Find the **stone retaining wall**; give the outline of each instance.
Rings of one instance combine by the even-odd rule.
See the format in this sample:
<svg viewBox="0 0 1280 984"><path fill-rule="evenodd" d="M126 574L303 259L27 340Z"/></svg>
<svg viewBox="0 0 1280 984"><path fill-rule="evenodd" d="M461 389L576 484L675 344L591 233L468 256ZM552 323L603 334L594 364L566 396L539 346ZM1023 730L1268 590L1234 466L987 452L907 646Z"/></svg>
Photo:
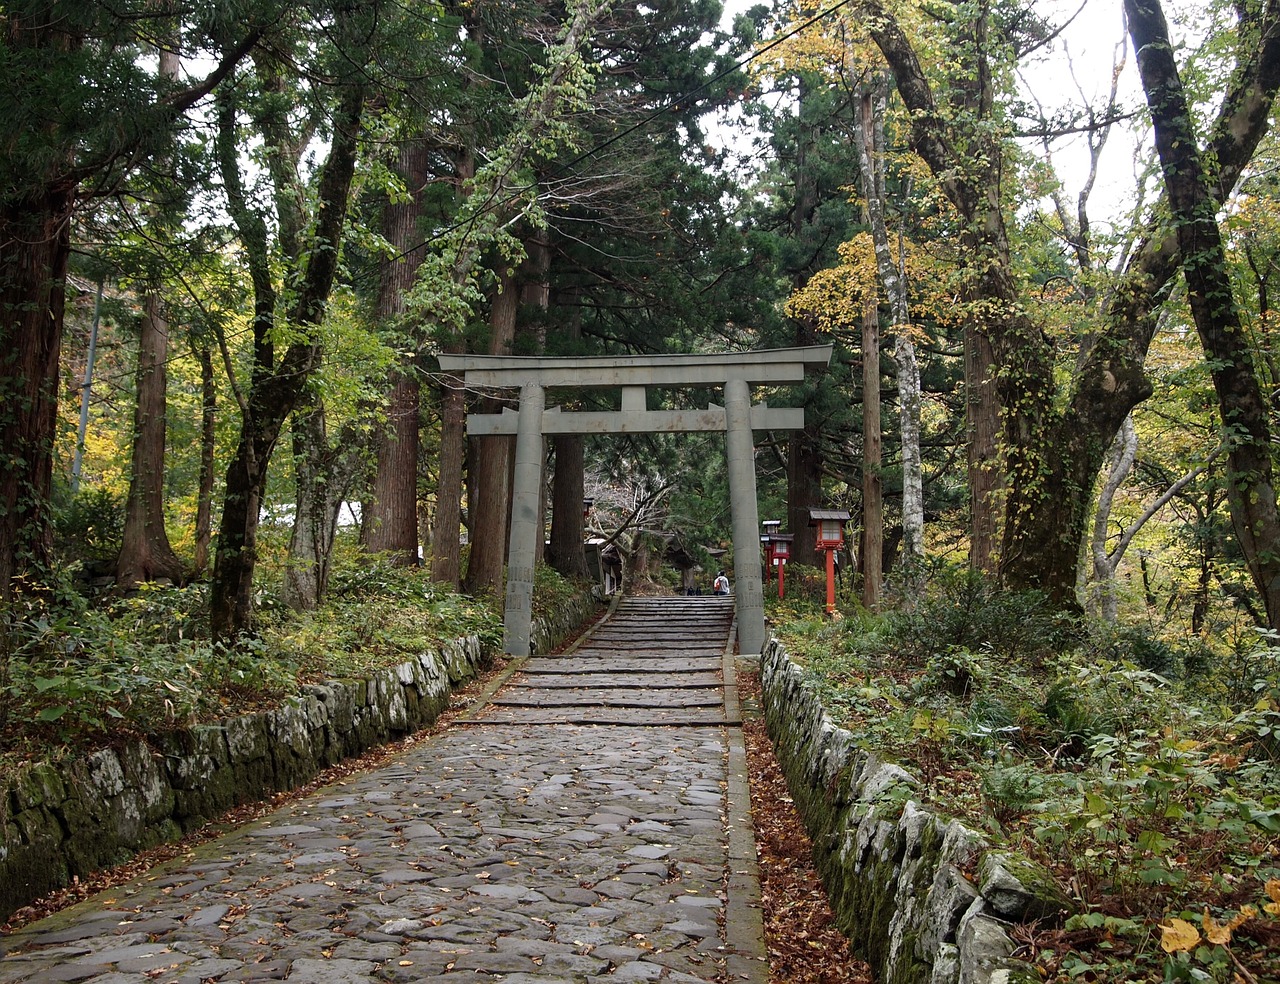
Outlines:
<svg viewBox="0 0 1280 984"><path fill-rule="evenodd" d="M365 679L310 686L278 708L137 741L58 764L36 764L17 777L0 799L0 921L34 899L98 870L125 861L136 852L179 837L232 808L304 784L325 767L431 724L448 704L453 689L473 678L489 657L476 636L455 641ZM545 652L577 628L598 606L589 595L582 595L550 618L534 621L532 640Z"/></svg>
<svg viewBox="0 0 1280 984"><path fill-rule="evenodd" d="M1047 874L1024 860L992 848L980 834L920 807L910 798L916 781L908 772L855 747L852 734L834 725L816 694L776 640L769 640L761 659L762 696L768 730L797 808L811 836L815 862L840 927L883 984L1010 984L1040 980L1031 967L1011 957L1015 947L1007 931L1011 924L1054 916L1069 905Z"/></svg>

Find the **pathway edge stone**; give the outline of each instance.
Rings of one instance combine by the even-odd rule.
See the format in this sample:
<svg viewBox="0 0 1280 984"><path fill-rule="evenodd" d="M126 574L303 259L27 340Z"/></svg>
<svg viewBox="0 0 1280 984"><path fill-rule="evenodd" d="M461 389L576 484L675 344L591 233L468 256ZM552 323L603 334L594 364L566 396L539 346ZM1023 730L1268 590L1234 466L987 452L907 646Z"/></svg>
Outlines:
<svg viewBox="0 0 1280 984"><path fill-rule="evenodd" d="M1031 965L1012 956L1016 948L1008 932L1014 921L1057 916L1072 906L1027 858L1011 864L1008 854L994 850L982 835L936 814L912 800L914 778L903 769L858 748L853 734L834 725L802 669L790 660L782 644L773 638L764 648L761 663L761 690L767 728L796 807L811 837L815 862L838 924L883 984L1027 984L1041 980ZM989 873L975 884L965 874L972 871ZM1015 912L1008 903L1016 898L1021 906Z"/></svg>
<svg viewBox="0 0 1280 984"><path fill-rule="evenodd" d="M137 852L177 839L236 806L302 785L328 766L430 725L448 705L454 689L473 678L492 655L475 635L457 639L365 678L308 686L273 710L231 718L97 752L65 762L32 764L0 791L0 920L48 893L127 860ZM547 618L538 620L533 635L539 648L550 649L576 629L599 603L584 591Z"/></svg>

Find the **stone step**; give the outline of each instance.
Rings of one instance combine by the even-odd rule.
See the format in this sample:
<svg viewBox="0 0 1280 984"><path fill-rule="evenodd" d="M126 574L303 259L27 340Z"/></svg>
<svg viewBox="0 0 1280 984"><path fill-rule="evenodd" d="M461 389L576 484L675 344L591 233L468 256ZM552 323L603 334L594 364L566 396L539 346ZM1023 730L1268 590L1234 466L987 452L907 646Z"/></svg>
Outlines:
<svg viewBox="0 0 1280 984"><path fill-rule="evenodd" d="M739 723L726 720L722 708L659 709L647 708L569 708L545 709L521 707L493 707L481 716L458 723L468 725L515 724L533 725L548 724L653 726L708 726Z"/></svg>
<svg viewBox="0 0 1280 984"><path fill-rule="evenodd" d="M719 706L722 702L722 695L719 689L688 689L580 688L576 690L557 689L549 690L517 687L493 697L491 702L498 705L548 708L553 707L610 707L681 708L700 706Z"/></svg>
<svg viewBox="0 0 1280 984"><path fill-rule="evenodd" d="M643 673L581 672L571 673L545 671L529 674L530 678L536 676L536 686L543 689L570 688L580 688L586 686L632 688L648 687L657 683L665 687L702 688L720 686L722 681L720 672L668 672L661 674ZM523 672L515 678L526 685L531 685L531 679L521 679L527 675Z"/></svg>

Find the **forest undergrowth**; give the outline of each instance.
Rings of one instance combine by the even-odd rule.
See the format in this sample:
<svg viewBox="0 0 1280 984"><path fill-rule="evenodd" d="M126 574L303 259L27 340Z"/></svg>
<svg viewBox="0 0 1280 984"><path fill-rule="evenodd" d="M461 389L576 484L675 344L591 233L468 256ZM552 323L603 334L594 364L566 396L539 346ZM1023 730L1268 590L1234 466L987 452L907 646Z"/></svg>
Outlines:
<svg viewBox="0 0 1280 984"><path fill-rule="evenodd" d="M941 572L916 607L872 615L848 606L832 621L797 567L789 600L769 603L770 622L836 719L862 747L903 764L919 777L916 798L1037 860L1051 872L1070 904L1059 920L1017 929L1021 951L1048 981L1239 981L1245 984L1280 980L1280 644L1260 634L1232 645L1166 640L1136 629L1098 629L1054 613L1037 596L1003 593L969 574ZM299 615L261 597L259 632L230 648L207 640L204 588L156 588L98 604L67 595L31 595L22 617L8 620L9 646L0 676L0 777L23 764L276 703L308 681L359 675L466 632L477 632L496 651L501 631L499 603L444 591L421 572L359 563L336 571L330 602L316 612ZM830 931L813 870L791 854L804 835L778 795L779 810L756 818L767 868L784 876L775 940ZM535 607L549 610L580 588L540 567ZM832 944L806 945L798 952L774 951L774 961L798 961L812 949L814 981L832 968ZM752 781L768 781L757 754Z"/></svg>
<svg viewBox="0 0 1280 984"><path fill-rule="evenodd" d="M1091 625L1053 612L1038 595L1003 592L970 572L941 571L918 604L876 616L849 606L833 621L816 601L804 598L769 603L772 625L838 725L850 730L857 745L908 768L920 782L911 796L1036 860L1050 871L1069 903L1060 919L1017 928L1021 952L1047 981L1171 981L1272 982L1280 980L1280 641L1256 633L1231 646L1201 639L1171 641L1138 629Z"/></svg>

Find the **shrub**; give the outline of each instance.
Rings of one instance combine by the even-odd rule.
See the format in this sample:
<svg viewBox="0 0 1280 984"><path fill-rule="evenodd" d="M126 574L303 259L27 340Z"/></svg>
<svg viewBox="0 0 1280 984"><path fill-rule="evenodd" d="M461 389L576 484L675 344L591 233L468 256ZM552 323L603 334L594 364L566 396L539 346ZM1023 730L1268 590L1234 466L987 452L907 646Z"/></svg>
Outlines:
<svg viewBox="0 0 1280 984"><path fill-rule="evenodd" d="M105 489L96 487L83 489L63 508L56 511L54 517L57 542L72 559L99 562L113 560L119 553L122 541L125 517L125 503L123 498Z"/></svg>
<svg viewBox="0 0 1280 984"><path fill-rule="evenodd" d="M937 654L952 651L980 651L993 660L1033 665L1059 649L1065 639L1074 635L1075 626L1051 606L1042 592L1005 590L983 573L966 568L944 567L930 583L926 596L913 608L896 611L889 616L890 633L903 655L922 663Z"/></svg>

